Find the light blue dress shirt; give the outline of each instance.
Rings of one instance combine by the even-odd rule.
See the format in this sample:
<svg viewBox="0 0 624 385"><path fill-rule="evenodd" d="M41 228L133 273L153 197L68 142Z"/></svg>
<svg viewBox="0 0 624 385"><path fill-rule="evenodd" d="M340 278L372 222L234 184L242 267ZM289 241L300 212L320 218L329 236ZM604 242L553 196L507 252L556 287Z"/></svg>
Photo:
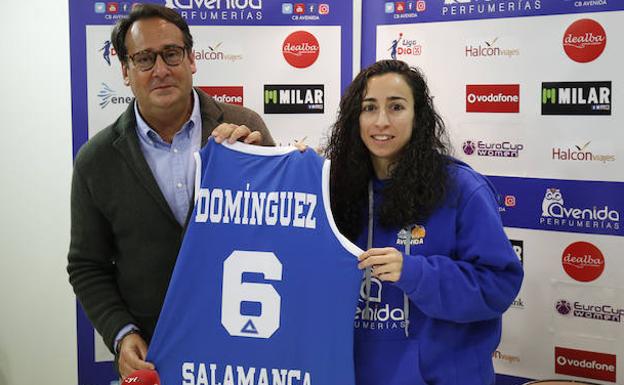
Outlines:
<svg viewBox="0 0 624 385"><path fill-rule="evenodd" d="M135 112L137 124L137 132L142 152L159 186L175 217L180 224L184 225L188 213L194 190L195 163L193 153L200 150L201 144L202 121L199 106L199 98L195 90L193 90L193 108L190 118L175 135L171 143L165 142L156 131L149 127L140 114L135 102Z"/></svg>

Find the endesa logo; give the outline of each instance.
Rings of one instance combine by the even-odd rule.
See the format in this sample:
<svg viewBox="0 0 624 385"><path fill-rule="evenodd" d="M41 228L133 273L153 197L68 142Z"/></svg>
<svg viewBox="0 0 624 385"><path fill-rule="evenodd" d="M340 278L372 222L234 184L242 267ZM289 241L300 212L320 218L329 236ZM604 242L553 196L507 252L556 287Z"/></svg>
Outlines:
<svg viewBox="0 0 624 385"><path fill-rule="evenodd" d="M243 105L243 86L200 86L199 88L203 91L212 96L216 101L224 103L239 105Z"/></svg>
<svg viewBox="0 0 624 385"><path fill-rule="evenodd" d="M264 114L284 114L307 113L324 113L324 85L264 85Z"/></svg>
<svg viewBox="0 0 624 385"><path fill-rule="evenodd" d="M116 91L114 90L105 83L101 83L101 89L99 90L97 95L100 100L99 105L101 109L103 109L110 105L126 105L132 102L133 97L129 96L118 96Z"/></svg>
<svg viewBox="0 0 624 385"><path fill-rule="evenodd" d="M612 81L598 81L594 82L542 82L542 115L611 115L611 105L612 85Z"/></svg>
<svg viewBox="0 0 624 385"><path fill-rule="evenodd" d="M466 112L482 112L505 113L518 113L520 101L519 90L519 84L492 84L490 85L466 85Z"/></svg>
<svg viewBox="0 0 624 385"><path fill-rule="evenodd" d="M591 19L580 19L571 24L566 30L563 37L563 48L568 57L576 62L583 63L591 62L600 56L606 47L607 39L606 33L602 26L597 22Z"/></svg>
<svg viewBox="0 0 624 385"><path fill-rule="evenodd" d="M320 46L318 41L315 36L308 32L304 31L296 31L287 36L283 43L282 48L283 55L286 61L295 68L305 68L311 66L318 58L320 50Z"/></svg>
<svg viewBox="0 0 624 385"><path fill-rule="evenodd" d="M611 354L594 352L560 347L555 347L555 373L605 381L616 382L616 355Z"/></svg>
<svg viewBox="0 0 624 385"><path fill-rule="evenodd" d="M577 281L584 282L590 282L595 280L603 273L605 266L605 259L601 251L595 246L588 242L579 241L573 243L566 247L562 255L562 267L569 276Z"/></svg>

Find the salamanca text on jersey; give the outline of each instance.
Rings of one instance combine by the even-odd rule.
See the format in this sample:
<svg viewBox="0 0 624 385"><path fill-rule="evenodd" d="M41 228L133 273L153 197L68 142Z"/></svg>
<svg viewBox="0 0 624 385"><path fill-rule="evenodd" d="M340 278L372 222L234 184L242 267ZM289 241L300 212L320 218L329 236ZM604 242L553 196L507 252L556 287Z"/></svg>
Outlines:
<svg viewBox="0 0 624 385"><path fill-rule="evenodd" d="M316 221L315 210L317 203L317 194L292 191L272 191L268 192L250 191L248 183L245 190L235 190L216 188L200 188L197 193L196 215L193 221L203 223L207 222L214 223L229 223L245 225L274 225L316 229Z"/></svg>
<svg viewBox="0 0 624 385"><path fill-rule="evenodd" d="M218 367L216 363L207 363L184 362L182 365L182 371L183 385L311 385L311 378L310 373L302 370L287 369L246 367L240 366L227 365L223 368Z"/></svg>

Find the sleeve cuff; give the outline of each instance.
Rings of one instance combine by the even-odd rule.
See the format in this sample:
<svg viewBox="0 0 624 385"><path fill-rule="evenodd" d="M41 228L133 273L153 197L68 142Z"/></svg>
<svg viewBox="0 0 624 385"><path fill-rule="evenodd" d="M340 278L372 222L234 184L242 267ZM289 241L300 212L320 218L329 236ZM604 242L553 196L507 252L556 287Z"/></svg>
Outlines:
<svg viewBox="0 0 624 385"><path fill-rule="evenodd" d="M415 290L416 290L422 274L422 270L423 256L419 255L407 255L403 254L403 266L400 279L394 284L409 296L411 296Z"/></svg>

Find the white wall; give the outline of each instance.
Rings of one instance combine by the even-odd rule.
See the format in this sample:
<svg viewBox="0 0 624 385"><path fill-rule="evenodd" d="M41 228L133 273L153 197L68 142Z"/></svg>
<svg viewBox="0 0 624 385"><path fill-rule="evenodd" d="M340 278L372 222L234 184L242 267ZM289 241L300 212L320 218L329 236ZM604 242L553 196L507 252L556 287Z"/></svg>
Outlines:
<svg viewBox="0 0 624 385"><path fill-rule="evenodd" d="M0 385L77 384L75 302L65 270L69 231L69 195L72 163L71 136L68 1L50 0L30 0L26 2L3 3L4 15L0 24L1 79L0 94L0 132L2 136L0 158Z"/></svg>

